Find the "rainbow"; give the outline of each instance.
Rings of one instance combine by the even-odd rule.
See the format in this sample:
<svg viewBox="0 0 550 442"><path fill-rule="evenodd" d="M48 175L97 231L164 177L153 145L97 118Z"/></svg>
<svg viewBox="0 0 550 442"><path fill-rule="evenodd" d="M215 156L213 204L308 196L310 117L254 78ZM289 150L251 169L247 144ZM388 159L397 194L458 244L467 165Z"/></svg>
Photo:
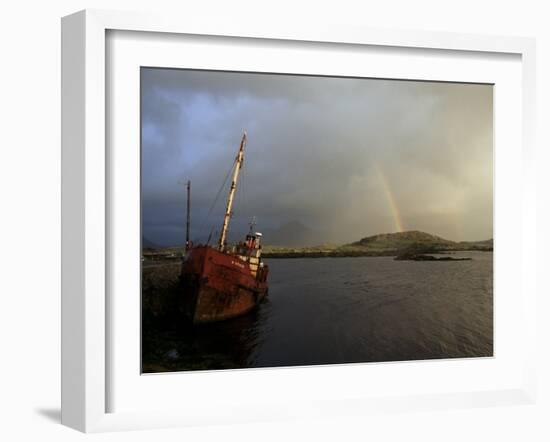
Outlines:
<svg viewBox="0 0 550 442"><path fill-rule="evenodd" d="M396 202L395 197L388 180L386 176L381 169L377 164L376 169L388 203L389 208L391 212L394 223L394 227L396 232L404 232L402 217L398 206Z"/></svg>

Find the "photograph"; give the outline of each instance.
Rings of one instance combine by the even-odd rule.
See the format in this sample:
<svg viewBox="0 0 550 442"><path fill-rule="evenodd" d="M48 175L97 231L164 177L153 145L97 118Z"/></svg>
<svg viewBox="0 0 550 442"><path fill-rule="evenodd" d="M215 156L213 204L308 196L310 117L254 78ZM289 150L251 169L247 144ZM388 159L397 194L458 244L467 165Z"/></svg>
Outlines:
<svg viewBox="0 0 550 442"><path fill-rule="evenodd" d="M494 357L493 282L493 226L494 84L253 72L140 67L141 214L141 373L154 373L305 366Z"/></svg>

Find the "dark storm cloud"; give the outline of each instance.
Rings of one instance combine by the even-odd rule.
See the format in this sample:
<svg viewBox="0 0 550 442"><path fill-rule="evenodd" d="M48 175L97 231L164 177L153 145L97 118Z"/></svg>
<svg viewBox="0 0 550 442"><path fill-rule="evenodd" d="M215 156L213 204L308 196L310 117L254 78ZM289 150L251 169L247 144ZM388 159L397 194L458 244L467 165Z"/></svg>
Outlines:
<svg viewBox="0 0 550 442"><path fill-rule="evenodd" d="M479 85L313 77L154 69L142 69L142 207L144 235L153 241L165 244L182 241L185 197L183 180L192 180L193 230L195 236L207 235L212 225L219 227L226 191L208 218L209 209L233 161L243 129L247 129L249 140L231 228L233 232L245 229L249 217L258 217L258 228L271 231L288 222L298 221L313 232L306 242L349 242L371 234L399 230L422 230L456 240L483 239L492 237L492 86Z"/></svg>

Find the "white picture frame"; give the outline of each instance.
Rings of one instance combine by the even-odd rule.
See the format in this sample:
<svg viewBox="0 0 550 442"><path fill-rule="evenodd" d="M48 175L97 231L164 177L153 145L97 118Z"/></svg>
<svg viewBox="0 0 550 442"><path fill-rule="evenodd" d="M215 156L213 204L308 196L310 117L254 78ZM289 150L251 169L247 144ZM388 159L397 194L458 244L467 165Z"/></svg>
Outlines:
<svg viewBox="0 0 550 442"><path fill-rule="evenodd" d="M312 25L298 28L282 25L270 26L265 23L218 23L207 20L186 19L111 11L87 10L63 18L62 25L62 369L62 424L87 432L203 424L213 422L243 421L226 414L198 410L192 414L188 411L158 411L108 412L110 350L108 335L111 314L107 297L108 277L108 244L111 239L107 225L110 203L108 182L106 71L107 55L106 34L110 31L141 31L167 34L194 35L279 40L290 42L333 43L344 45L434 49L445 51L468 51L483 57L483 53L514 54L521 58L521 121L516 121L521 129L521 203L521 286L523 315L519 321L527 336L535 336L536 294L534 267L527 265L527 257L536 255L535 224L535 202L536 188L533 174L535 83L535 48L533 39L408 31L391 31L334 26L330 28ZM329 396L305 402L291 400L283 406L279 402L258 412L250 402L237 404L247 421L342 414L359 414L381 409L389 411L461 407L534 402L536 390L533 339L525 340L522 383L511 388L405 396L394 395L350 398Z"/></svg>

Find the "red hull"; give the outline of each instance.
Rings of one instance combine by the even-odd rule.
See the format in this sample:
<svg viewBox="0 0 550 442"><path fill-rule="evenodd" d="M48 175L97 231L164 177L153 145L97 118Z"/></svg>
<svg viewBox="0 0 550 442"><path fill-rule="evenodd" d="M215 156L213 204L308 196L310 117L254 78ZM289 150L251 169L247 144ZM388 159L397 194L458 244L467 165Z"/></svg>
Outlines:
<svg viewBox="0 0 550 442"><path fill-rule="evenodd" d="M225 253L208 246L198 246L189 250L182 268L181 280L182 284L182 309L185 315L194 323L212 322L229 319L246 313L258 305L267 293L267 266L259 267L255 276L249 264L236 255Z"/></svg>

